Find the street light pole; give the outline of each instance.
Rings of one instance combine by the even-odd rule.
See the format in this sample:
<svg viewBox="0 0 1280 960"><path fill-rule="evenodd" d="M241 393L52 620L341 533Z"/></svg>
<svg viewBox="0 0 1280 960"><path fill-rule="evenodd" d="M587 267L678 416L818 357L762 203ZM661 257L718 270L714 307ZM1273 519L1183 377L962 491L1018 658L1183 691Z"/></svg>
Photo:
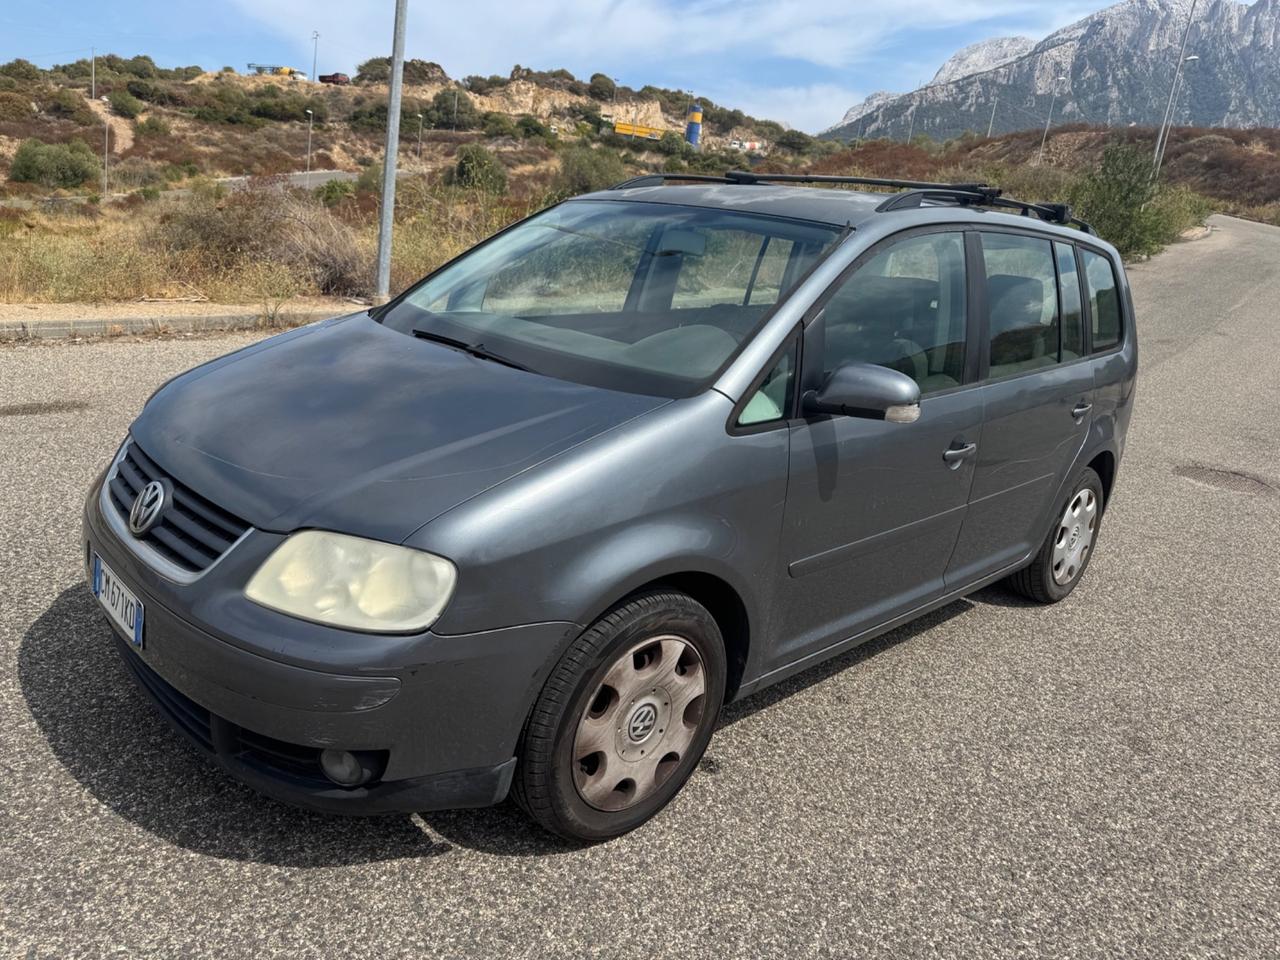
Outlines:
<svg viewBox="0 0 1280 960"><path fill-rule="evenodd" d="M96 48L91 47L91 99L96 100Z"/></svg>
<svg viewBox="0 0 1280 960"><path fill-rule="evenodd" d="M396 0L392 63L380 215L374 303L383 304L389 299L397 153L399 143L407 6L408 0Z"/></svg>
<svg viewBox="0 0 1280 960"><path fill-rule="evenodd" d="M311 186L311 175L312 132L314 116L312 109L307 109L305 112L308 118L307 150L306 153L306 164L305 185L308 190Z"/></svg>
<svg viewBox="0 0 1280 960"><path fill-rule="evenodd" d="M996 110L998 105L998 94L994 100L991 112L987 136L988 140L992 137L994 128L994 122L996 114Z"/></svg>
<svg viewBox="0 0 1280 960"><path fill-rule="evenodd" d="M1037 161L1037 165L1042 164L1048 135L1052 122L1058 89L1058 84L1067 81L1066 76L1059 76L1054 79L1053 93L1048 117L1046 121L1045 129L1043 134Z"/></svg>
<svg viewBox="0 0 1280 960"><path fill-rule="evenodd" d="M109 120L104 119L104 155L103 166L102 193L104 200L108 192L109 172L108 174L109 160L110 126Z"/></svg>
<svg viewBox="0 0 1280 960"><path fill-rule="evenodd" d="M1162 146L1171 117L1176 91L1176 86L1185 62L1186 52L1195 11L1199 0L1193 0L1189 11L1186 25L1184 31L1173 82L1171 84L1169 100L1157 139L1153 162L1153 178L1157 176L1162 154Z"/></svg>
<svg viewBox="0 0 1280 960"><path fill-rule="evenodd" d="M1157 141L1157 154L1153 174L1153 180L1158 180L1162 167L1169 140L1171 136L1174 116L1171 112L1162 138ZM1198 62L1201 58L1197 55L1191 55L1183 58L1182 65ZM1174 84L1174 98L1181 86L1182 75L1180 70Z"/></svg>
<svg viewBox="0 0 1280 960"><path fill-rule="evenodd" d="M313 68L311 76L311 83L318 83L317 71L318 53L318 40L320 37L319 31L313 31L312 35L313 43Z"/></svg>
<svg viewBox="0 0 1280 960"><path fill-rule="evenodd" d="M423 129L424 115L419 112L416 116L418 123L417 146L416 155L418 160L421 160Z"/></svg>

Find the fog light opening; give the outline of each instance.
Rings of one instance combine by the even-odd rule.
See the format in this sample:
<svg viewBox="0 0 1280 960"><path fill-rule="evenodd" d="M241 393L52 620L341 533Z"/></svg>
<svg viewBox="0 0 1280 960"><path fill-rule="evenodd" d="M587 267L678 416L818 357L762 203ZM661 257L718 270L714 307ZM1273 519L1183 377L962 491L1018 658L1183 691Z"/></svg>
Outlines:
<svg viewBox="0 0 1280 960"><path fill-rule="evenodd" d="M374 778L378 771L371 757L361 755L344 750L326 749L320 755L321 767L326 777L338 785L344 787L355 787L365 784Z"/></svg>

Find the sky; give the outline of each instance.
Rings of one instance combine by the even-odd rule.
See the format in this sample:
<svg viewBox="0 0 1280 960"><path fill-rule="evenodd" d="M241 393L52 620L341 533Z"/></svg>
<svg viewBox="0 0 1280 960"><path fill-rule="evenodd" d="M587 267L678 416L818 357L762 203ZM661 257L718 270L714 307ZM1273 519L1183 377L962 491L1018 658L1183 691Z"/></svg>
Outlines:
<svg viewBox="0 0 1280 960"><path fill-rule="evenodd" d="M692 91L721 104L814 133L837 123L847 108L876 90L906 91L924 84L950 55L971 43L992 37L1022 35L1038 39L1106 5L1102 0L736 0L451 0L409 0L406 56L440 63L451 76L507 74L515 63L538 69L567 68L583 80L598 70L636 88L648 84ZM162 66L198 64L212 70L228 64L244 71L247 61L286 64L311 72L313 31L320 32L318 72L349 72L367 57L390 54L394 0L108 0L0 0L0 63L20 56L45 67L87 56L90 47L127 56L146 53Z"/></svg>

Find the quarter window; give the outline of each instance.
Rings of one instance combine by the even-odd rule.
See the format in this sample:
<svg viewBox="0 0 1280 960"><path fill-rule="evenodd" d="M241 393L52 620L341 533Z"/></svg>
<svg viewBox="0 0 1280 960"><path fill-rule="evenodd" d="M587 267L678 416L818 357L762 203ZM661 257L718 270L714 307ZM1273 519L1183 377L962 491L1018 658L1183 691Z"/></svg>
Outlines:
<svg viewBox="0 0 1280 960"><path fill-rule="evenodd" d="M1092 318L1092 348L1095 353L1109 349L1117 345L1121 338L1121 313L1118 288L1113 267L1108 258L1088 250L1082 250L1084 267L1088 285Z"/></svg>
<svg viewBox="0 0 1280 960"><path fill-rule="evenodd" d="M963 380L966 321L965 251L963 234L947 232L916 236L896 243L872 257L841 285L824 310L825 328L824 368L828 374L843 363L864 362L889 367L914 378L924 394L958 386Z"/></svg>
<svg viewBox="0 0 1280 960"><path fill-rule="evenodd" d="M796 344L791 347L779 360L765 380L743 409L738 421L739 426L751 426L780 420L786 415L795 375Z"/></svg>
<svg viewBox="0 0 1280 960"><path fill-rule="evenodd" d="M989 233L982 236L986 273L989 325L989 376L993 379L1049 366L1058 363L1060 346L1057 275L1051 241L1018 235Z"/></svg>

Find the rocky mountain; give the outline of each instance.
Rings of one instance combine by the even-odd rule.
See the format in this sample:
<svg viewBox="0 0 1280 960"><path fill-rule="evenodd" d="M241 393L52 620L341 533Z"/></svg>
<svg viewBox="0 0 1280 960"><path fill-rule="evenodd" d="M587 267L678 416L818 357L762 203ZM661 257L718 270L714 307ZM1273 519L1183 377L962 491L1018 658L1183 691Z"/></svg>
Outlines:
<svg viewBox="0 0 1280 960"><path fill-rule="evenodd" d="M1126 0L1083 19L1033 44L1023 38L1000 38L962 50L944 64L933 81L918 90L900 95L878 94L849 110L841 122L821 135L827 139L849 140L857 136L906 138L909 128L942 140L970 130L985 133L994 107L997 133L1043 125L1053 102L1055 122L1084 122L1117 126L1159 124L1163 116L1189 14L1193 18L1187 53L1200 58L1186 67L1175 103L1175 123L1202 126L1280 126L1280 0L1201 0L1193 6L1192 0Z"/></svg>

